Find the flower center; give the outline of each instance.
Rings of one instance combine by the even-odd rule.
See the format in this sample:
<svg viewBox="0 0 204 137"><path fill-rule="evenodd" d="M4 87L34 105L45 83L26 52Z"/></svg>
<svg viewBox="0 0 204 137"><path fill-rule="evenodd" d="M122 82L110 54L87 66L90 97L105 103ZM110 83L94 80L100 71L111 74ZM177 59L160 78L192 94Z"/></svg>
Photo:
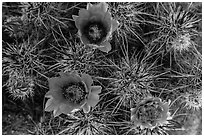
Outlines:
<svg viewBox="0 0 204 137"><path fill-rule="evenodd" d="M70 102L77 104L79 104L83 102L86 97L87 93L86 92L85 87L83 83L72 83L68 85L63 89L63 93L62 93L65 99L69 101Z"/></svg>
<svg viewBox="0 0 204 137"><path fill-rule="evenodd" d="M84 34L90 42L90 44L97 44L101 43L103 39L107 36L107 31L103 24L104 23L98 22L89 22L84 28L83 34L84 32Z"/></svg>
<svg viewBox="0 0 204 137"><path fill-rule="evenodd" d="M151 123L149 124L154 125L156 121L157 120L162 118L162 111L163 111L162 107L157 104L146 104L142 106L138 109L137 114L138 121L139 120L143 123Z"/></svg>
<svg viewBox="0 0 204 137"><path fill-rule="evenodd" d="M102 29L99 29L97 25L93 25L95 26L91 26L89 29L89 36L93 38L95 40L100 38L101 37Z"/></svg>
<svg viewBox="0 0 204 137"><path fill-rule="evenodd" d="M187 97L188 101L189 102L191 102L189 103L195 106L199 106L201 103L200 104L201 101L199 97L195 95L191 94L193 95L189 95L188 99Z"/></svg>

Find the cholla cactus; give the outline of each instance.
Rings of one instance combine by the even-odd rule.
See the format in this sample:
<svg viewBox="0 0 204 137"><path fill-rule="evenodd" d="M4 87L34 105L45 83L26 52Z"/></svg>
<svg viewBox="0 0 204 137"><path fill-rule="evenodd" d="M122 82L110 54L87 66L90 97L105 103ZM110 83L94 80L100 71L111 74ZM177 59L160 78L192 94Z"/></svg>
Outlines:
<svg viewBox="0 0 204 137"><path fill-rule="evenodd" d="M122 58L118 65L113 64L116 65L117 69L114 73L114 78L117 79L110 84L114 86L114 87L111 93L115 94L120 98L123 103L124 106L128 106L133 107L132 105L137 102L138 103L145 98L150 95L150 92L154 91L154 87L152 85L154 80L158 78L158 75L156 71L155 70L158 66L157 67L155 62L154 62L150 64L147 60L152 57L147 54L145 54L142 60L138 60L138 56L135 55L130 58ZM158 74L160 75L162 75L163 74Z"/></svg>
<svg viewBox="0 0 204 137"><path fill-rule="evenodd" d="M198 30L196 30L196 28L201 21L199 17L191 12L190 5L192 4L188 3L187 2L188 8L184 9L179 3L171 2L173 3L157 3L155 8L156 10L155 12L157 17L155 22L149 21L153 25L157 24L156 28L153 32L149 32L152 33L157 36L151 40L149 48L155 46L155 50L159 49L162 55L169 59L170 67L172 67L173 61L180 59L180 58L176 56L178 53L182 54L186 52L190 52L193 53L197 50L196 48L201 45L197 45L195 41L193 40L195 37L200 35Z"/></svg>
<svg viewBox="0 0 204 137"><path fill-rule="evenodd" d="M188 9L182 9L182 7L177 3L158 3L157 6L157 14L161 14L163 16L160 16L160 20L158 20L158 25L159 23L160 27L158 30L159 34L160 37L156 40L162 40L160 41L164 43L162 44L167 44L167 45L174 41L175 37L179 39L180 37L181 39L183 34L188 40L189 38L189 36L194 35L199 32L193 31L194 29L195 31L195 26L200 20L196 15L192 16Z"/></svg>
<svg viewBox="0 0 204 137"><path fill-rule="evenodd" d="M77 111L79 112L75 112L75 114L71 116L72 115L68 116L73 119L72 120L66 128L67 129L62 130L58 133L59 135L63 134L80 135L108 135L111 131L112 130L107 124L107 116L106 118L103 114L99 114L100 112L99 113L95 111L93 113L87 114L82 113L82 111ZM69 121L68 119L67 121ZM95 116L96 115L98 116Z"/></svg>
<svg viewBox="0 0 204 137"><path fill-rule="evenodd" d="M13 44L3 43L3 71L3 75L7 75L8 76L8 80L9 81L5 82L8 87L11 94L13 98L17 99L21 99L23 100L27 98L32 96L34 93L34 89L33 89L36 83L34 79L38 76L38 72L40 74L42 74L38 71L44 68L44 67L39 58L39 53L37 54L36 46L40 43L38 43L35 45L31 44L29 40L19 44Z"/></svg>
<svg viewBox="0 0 204 137"><path fill-rule="evenodd" d="M142 16L142 15L146 14L144 12L144 8L142 7L143 3L139 2L111 2L113 3L109 3L109 8L111 12L113 17L119 21L120 25L119 24L119 29L116 30L116 37L115 42L118 43L122 44L121 41L123 42L123 41L126 37L127 39L136 42L134 41L139 41L144 45L145 45L143 39L141 39L141 35L140 34L141 30L140 25L144 23L144 20Z"/></svg>
<svg viewBox="0 0 204 137"><path fill-rule="evenodd" d="M9 79L7 83L7 84L9 91L8 91L12 97L13 99L17 99L24 100L28 98L33 96L34 94L34 82L33 78L28 76L24 76L20 73L17 71L11 71L9 74Z"/></svg>
<svg viewBox="0 0 204 137"><path fill-rule="evenodd" d="M153 76L144 66L148 64L143 64L140 66L136 59L132 60L128 63L124 58L121 62L120 66L121 70L115 72L115 76L119 79L117 80L113 83L116 88L117 88L115 93L123 98L125 106L133 104L132 101L136 101L138 102L143 98L149 93L149 87L151 83L151 78L152 80Z"/></svg>
<svg viewBox="0 0 204 137"><path fill-rule="evenodd" d="M69 54L63 55L63 59L60 59L57 64L58 66L56 67L56 64L54 65L56 68L62 68L63 72L72 72L74 71L80 73L87 73L91 74L96 71L93 70L95 70L94 65L98 63L94 61L95 57L94 53L94 49L93 49L90 47L88 47L79 43L77 43L75 42L73 46L74 46L75 50L74 50L70 48L70 49L65 52ZM52 66L51 67L52 69Z"/></svg>

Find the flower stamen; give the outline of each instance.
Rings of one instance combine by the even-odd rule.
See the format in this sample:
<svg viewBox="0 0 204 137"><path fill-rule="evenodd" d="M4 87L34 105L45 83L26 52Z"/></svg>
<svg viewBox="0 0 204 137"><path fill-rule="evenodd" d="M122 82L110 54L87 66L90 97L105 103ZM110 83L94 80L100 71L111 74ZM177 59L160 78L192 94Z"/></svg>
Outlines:
<svg viewBox="0 0 204 137"><path fill-rule="evenodd" d="M147 128L152 130L153 129L159 126L162 126L169 123L168 122L167 120L170 119L170 113L168 112L169 108L167 102L161 102L163 101L159 98L147 98L147 100L145 100L139 104L138 105L136 108L132 108L131 111L131 119L134 123L136 127L140 127L142 129Z"/></svg>
<svg viewBox="0 0 204 137"><path fill-rule="evenodd" d="M65 99L66 99L70 102L80 104L83 102L86 97L87 94L84 86L83 83L73 83L75 84L70 84L64 88L63 93L62 93Z"/></svg>
<svg viewBox="0 0 204 137"><path fill-rule="evenodd" d="M87 38L90 42L96 44L101 43L106 36L107 36L107 32L106 29L102 23L98 22L91 22L87 24L84 28L84 32L83 32Z"/></svg>
<svg viewBox="0 0 204 137"><path fill-rule="evenodd" d="M162 113L162 108L159 106L156 107L152 105L147 105L147 104L143 106L141 106L138 110L138 114L137 112L138 118L139 119L140 119L142 123L144 123L148 122L152 124L153 124L155 120L159 119L163 116L161 115Z"/></svg>
<svg viewBox="0 0 204 137"><path fill-rule="evenodd" d="M97 25L93 25L95 26L90 26L89 31L89 36L93 38L95 40L100 38L101 37L101 33L102 31L103 30L99 29Z"/></svg>

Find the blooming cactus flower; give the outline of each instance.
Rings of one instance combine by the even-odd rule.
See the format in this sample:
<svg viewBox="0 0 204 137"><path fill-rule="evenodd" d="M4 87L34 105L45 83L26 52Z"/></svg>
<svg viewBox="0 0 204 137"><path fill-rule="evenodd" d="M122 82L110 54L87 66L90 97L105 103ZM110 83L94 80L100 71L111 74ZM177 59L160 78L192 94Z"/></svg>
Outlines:
<svg viewBox="0 0 204 137"><path fill-rule="evenodd" d="M90 111L90 107L94 107L99 101L99 95L98 95L101 91L102 87L100 86L90 86L94 83L90 75L84 74L82 74L81 78L78 74L72 73L70 74L68 73L60 73L60 77L56 77L48 79L49 85L49 89L50 89L46 94L45 96L49 98L47 102L46 101L45 111L53 111L54 109L54 117L55 117L61 114L61 113L68 114L72 112L81 108L83 108L84 113L88 113Z"/></svg>
<svg viewBox="0 0 204 137"><path fill-rule="evenodd" d="M149 128L147 129L152 129L158 126L161 126L168 123L167 119L171 119L169 109L169 103L167 102L162 102L160 98L156 98L152 97L145 99L145 100L138 104L136 108L131 108L131 121L133 121L135 126L138 127L140 127L142 129Z"/></svg>
<svg viewBox="0 0 204 137"><path fill-rule="evenodd" d="M86 45L93 46L91 47L97 48L102 51L107 53L111 50L111 46L109 42L108 41L112 33L118 28L119 24L117 20L112 19L111 15L109 11L107 11L108 6L109 5L101 1L101 3L94 5L93 5L89 3L87 5L87 9L80 9L79 12L79 16L72 15L75 22L76 27L77 27L80 38L82 42Z"/></svg>

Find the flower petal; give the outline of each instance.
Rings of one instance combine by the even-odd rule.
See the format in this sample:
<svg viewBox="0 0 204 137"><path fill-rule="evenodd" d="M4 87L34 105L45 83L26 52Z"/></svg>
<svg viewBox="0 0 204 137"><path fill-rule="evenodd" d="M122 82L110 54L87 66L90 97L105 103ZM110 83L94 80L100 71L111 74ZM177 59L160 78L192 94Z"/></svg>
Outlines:
<svg viewBox="0 0 204 137"><path fill-rule="evenodd" d="M106 12L108 8L108 4L104 2L100 2L102 3L99 3L99 8L100 6L101 11Z"/></svg>
<svg viewBox="0 0 204 137"><path fill-rule="evenodd" d="M62 85L63 87L64 81L58 77L54 77L49 79L48 78L49 88L51 90L60 90L61 88Z"/></svg>
<svg viewBox="0 0 204 137"><path fill-rule="evenodd" d="M87 39L85 35L81 35L80 38L81 42L86 45L90 44L89 40ZM80 33L80 32L79 31L79 33Z"/></svg>
<svg viewBox="0 0 204 137"><path fill-rule="evenodd" d="M77 75L64 73L60 73L60 77L54 77L49 79L48 81L49 85L49 89L52 90L57 91L62 89L63 87L71 82L80 82L81 80L79 76Z"/></svg>
<svg viewBox="0 0 204 137"><path fill-rule="evenodd" d="M93 107L99 102L99 95L95 93L90 93L88 97L87 104Z"/></svg>
<svg viewBox="0 0 204 137"><path fill-rule="evenodd" d="M100 50L107 53L112 49L111 46L111 44L107 41L106 41L102 43L101 44L98 48Z"/></svg>
<svg viewBox="0 0 204 137"><path fill-rule="evenodd" d="M52 111L58 107L59 106L59 102L53 98L51 98L47 100L45 107L45 111Z"/></svg>
<svg viewBox="0 0 204 137"><path fill-rule="evenodd" d="M74 113L80 110L79 108L75 109L74 109L70 112L73 113Z"/></svg>
<svg viewBox="0 0 204 137"><path fill-rule="evenodd" d="M61 79L65 79L66 81L66 83L73 82L81 82L81 80L80 76L76 73L66 73L60 72L62 73L59 73L61 77Z"/></svg>
<svg viewBox="0 0 204 137"><path fill-rule="evenodd" d="M97 22L102 20L104 16L104 14L99 12L93 12L92 14L91 12L91 17L89 18L91 22Z"/></svg>
<svg viewBox="0 0 204 137"><path fill-rule="evenodd" d="M67 114L72 113L70 112L76 108L71 105L67 104L63 104L61 105L60 106L60 111L65 114Z"/></svg>
<svg viewBox="0 0 204 137"><path fill-rule="evenodd" d="M79 12L78 24L80 31L84 26L85 25L86 25L89 20L90 16L90 14L88 10L84 9L80 9Z"/></svg>
<svg viewBox="0 0 204 137"><path fill-rule="evenodd" d="M84 113L89 113L90 111L90 107L87 103L85 104L84 104L82 108L83 108Z"/></svg>
<svg viewBox="0 0 204 137"><path fill-rule="evenodd" d="M86 9L80 9L79 12L79 18L82 19L88 19L90 15L89 11Z"/></svg>
<svg viewBox="0 0 204 137"><path fill-rule="evenodd" d="M56 108L58 109L55 109L53 113L54 115L54 117L59 116L61 114L62 114L60 110L60 108Z"/></svg>
<svg viewBox="0 0 204 137"><path fill-rule="evenodd" d="M168 114L169 110L169 106L167 101L166 103L162 104L161 105L163 109L162 112L162 117L163 118L159 119L159 123L161 123L161 124L166 122L169 116Z"/></svg>
<svg viewBox="0 0 204 137"><path fill-rule="evenodd" d="M86 74L82 74L81 78L84 83L86 84L88 92L91 90L91 86L93 83L93 81L90 75Z"/></svg>
<svg viewBox="0 0 204 137"><path fill-rule="evenodd" d="M167 113L169 110L169 106L168 102L166 102L162 104L161 105L163 109L163 113L166 114L167 114Z"/></svg>
<svg viewBox="0 0 204 137"><path fill-rule="evenodd" d="M91 92L97 94L99 94L101 91L102 87L100 86L92 86L91 88Z"/></svg>
<svg viewBox="0 0 204 137"><path fill-rule="evenodd" d="M75 15L72 15L73 20L74 19L76 27L78 28L76 29L80 29L79 22L79 17Z"/></svg>
<svg viewBox="0 0 204 137"><path fill-rule="evenodd" d="M104 2L101 2L95 5L91 5L93 4L90 5L87 5L88 8L86 8L92 12L98 11L102 12L106 12L108 8L108 4Z"/></svg>
<svg viewBox="0 0 204 137"><path fill-rule="evenodd" d="M131 108L131 116L135 115L137 108Z"/></svg>
<svg viewBox="0 0 204 137"><path fill-rule="evenodd" d="M111 29L112 21L111 23L112 18L110 12L107 11L104 15L101 21L105 23L106 24L104 24L107 28L108 33Z"/></svg>
<svg viewBox="0 0 204 137"><path fill-rule="evenodd" d="M131 115L131 121L136 121L137 119L136 120L136 115Z"/></svg>
<svg viewBox="0 0 204 137"><path fill-rule="evenodd" d="M87 5L89 13L90 13L90 18L88 19L94 22L95 21L101 21L104 17L105 13L106 14L108 6L109 5L103 2L95 5Z"/></svg>
<svg viewBox="0 0 204 137"><path fill-rule="evenodd" d="M45 95L45 97L49 97L47 98L51 97L55 99L56 100L61 100L61 101L65 99L63 98L61 89L59 90L49 90Z"/></svg>
<svg viewBox="0 0 204 137"><path fill-rule="evenodd" d="M93 5L90 3L88 3L87 6L87 10L91 10L90 9Z"/></svg>
<svg viewBox="0 0 204 137"><path fill-rule="evenodd" d="M53 98L51 98L47 100L45 107L45 111L50 111L54 110L54 105L53 107L52 102Z"/></svg>
<svg viewBox="0 0 204 137"><path fill-rule="evenodd" d="M116 20L114 19L113 18L111 22L112 28L112 32L113 32L118 28L119 24L120 23Z"/></svg>
<svg viewBox="0 0 204 137"><path fill-rule="evenodd" d="M140 126L141 128L142 124L139 120L134 120L133 122L136 127L139 126Z"/></svg>

